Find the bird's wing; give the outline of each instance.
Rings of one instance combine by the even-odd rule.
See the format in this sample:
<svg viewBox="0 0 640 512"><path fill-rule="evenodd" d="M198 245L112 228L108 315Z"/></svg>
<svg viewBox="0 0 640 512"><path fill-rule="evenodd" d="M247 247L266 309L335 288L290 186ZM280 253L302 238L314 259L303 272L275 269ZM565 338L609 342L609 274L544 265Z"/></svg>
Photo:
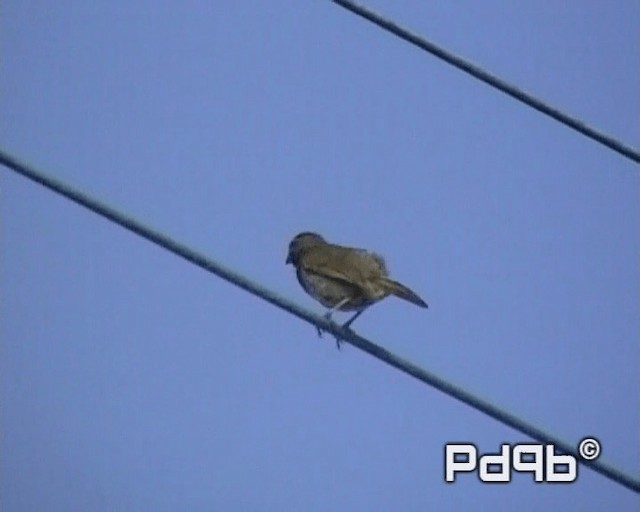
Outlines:
<svg viewBox="0 0 640 512"><path fill-rule="evenodd" d="M342 258L338 257L334 254L328 254L324 251L309 251L303 259L301 266L308 272L322 276L329 279L337 281L349 287L353 287L358 290L361 288L358 284L359 278L351 265L345 263Z"/></svg>
<svg viewBox="0 0 640 512"><path fill-rule="evenodd" d="M362 249L344 247L339 249L347 249L339 251L345 266L348 268L361 279L376 279L383 276L387 276L388 273L384 259L379 254Z"/></svg>
<svg viewBox="0 0 640 512"><path fill-rule="evenodd" d="M387 273L384 261L380 256L361 249L333 246L330 251L323 250L311 251L305 255L303 266L307 271L329 278L337 280L359 289L366 288L360 283L366 283L367 280L374 279Z"/></svg>

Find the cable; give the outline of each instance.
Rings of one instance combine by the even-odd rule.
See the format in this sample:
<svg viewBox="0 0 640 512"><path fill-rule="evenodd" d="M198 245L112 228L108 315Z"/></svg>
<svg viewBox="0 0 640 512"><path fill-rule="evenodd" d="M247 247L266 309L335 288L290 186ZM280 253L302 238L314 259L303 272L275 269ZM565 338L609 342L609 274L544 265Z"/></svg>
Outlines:
<svg viewBox="0 0 640 512"><path fill-rule="evenodd" d="M609 136L590 127L581 121L566 114L559 110L548 105L542 101L475 65L445 50L372 11L347 0L331 0L331 1L373 23L412 44L430 53L491 86L588 137L634 161L640 164L640 153Z"/></svg>
<svg viewBox="0 0 640 512"><path fill-rule="evenodd" d="M496 406L491 403L396 355L350 330L344 329L339 325L296 304L261 285L175 240L67 184L41 172L0 149L0 163L19 174L82 206L202 268L268 302L351 344L376 358L466 404L508 426L542 443L553 444L560 452L571 455L595 471L616 482L640 494L640 480L637 480L614 467L597 460L590 462L581 459L576 448L539 428Z"/></svg>

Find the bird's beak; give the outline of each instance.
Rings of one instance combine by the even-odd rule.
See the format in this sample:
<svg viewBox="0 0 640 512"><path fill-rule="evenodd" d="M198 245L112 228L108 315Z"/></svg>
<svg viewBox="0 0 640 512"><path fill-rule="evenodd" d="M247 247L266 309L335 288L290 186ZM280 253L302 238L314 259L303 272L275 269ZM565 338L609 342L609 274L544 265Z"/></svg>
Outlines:
<svg viewBox="0 0 640 512"><path fill-rule="evenodd" d="M292 259L291 254L288 254L285 264L289 264L292 263Z"/></svg>

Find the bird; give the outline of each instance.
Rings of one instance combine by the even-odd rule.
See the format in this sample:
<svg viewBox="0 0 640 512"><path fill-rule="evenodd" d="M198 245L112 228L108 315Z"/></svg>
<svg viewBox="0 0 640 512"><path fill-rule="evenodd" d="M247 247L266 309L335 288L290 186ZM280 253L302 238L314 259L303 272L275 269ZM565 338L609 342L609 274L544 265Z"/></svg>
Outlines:
<svg viewBox="0 0 640 512"><path fill-rule="evenodd" d="M390 295L394 295L423 308L428 308L427 303L410 288L390 278L383 257L373 252L363 249L330 243L317 233L305 231L296 235L289 244L286 264L291 264L295 267L297 279L306 292L329 310L323 316L329 320L335 311L355 311L355 314L341 327L349 329L351 325L368 307Z"/></svg>

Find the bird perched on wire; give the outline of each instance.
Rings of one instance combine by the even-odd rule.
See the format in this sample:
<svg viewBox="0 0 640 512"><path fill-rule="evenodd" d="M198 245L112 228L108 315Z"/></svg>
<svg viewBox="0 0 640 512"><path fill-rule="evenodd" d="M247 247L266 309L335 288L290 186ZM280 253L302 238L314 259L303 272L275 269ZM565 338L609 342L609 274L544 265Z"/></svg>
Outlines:
<svg viewBox="0 0 640 512"><path fill-rule="evenodd" d="M289 245L286 264L293 264L296 269L297 279L306 292L329 309L324 316L329 319L336 310L357 312L342 326L348 328L353 322L366 308L390 295L396 296L424 308L429 307L416 293L404 285L389 278L384 259L379 255L363 249L348 247L330 243L318 234L311 232L302 232L294 237Z"/></svg>

